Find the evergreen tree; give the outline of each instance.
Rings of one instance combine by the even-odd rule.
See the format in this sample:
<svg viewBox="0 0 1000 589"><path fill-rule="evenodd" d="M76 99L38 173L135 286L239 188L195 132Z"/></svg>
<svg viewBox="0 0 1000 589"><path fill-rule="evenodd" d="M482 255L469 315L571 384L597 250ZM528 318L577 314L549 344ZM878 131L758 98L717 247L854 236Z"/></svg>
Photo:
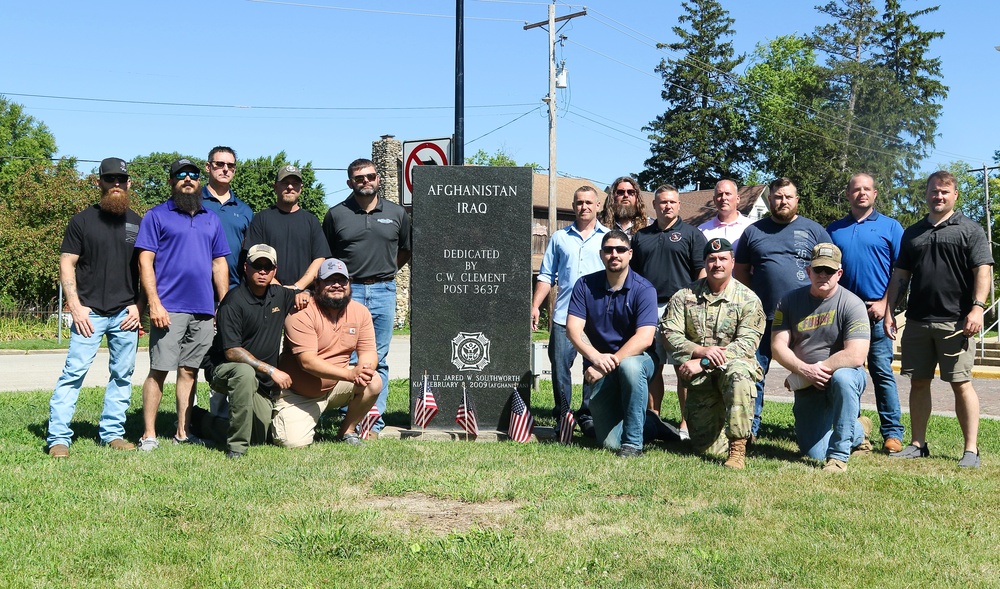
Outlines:
<svg viewBox="0 0 1000 589"><path fill-rule="evenodd" d="M746 117L737 111L736 77L731 73L744 60L743 56L734 57L732 43L724 40L734 34L732 27L735 21L717 0L688 0L681 3L685 13L678 18L680 26L672 27L679 41L657 47L684 54L681 59L663 59L656 70L664 79L663 99L669 108L642 130L650 132L652 156L644 162L645 168L639 175L638 181L649 189L666 182L679 187L694 186L709 187L721 178L742 178L740 168L749 162Z"/></svg>

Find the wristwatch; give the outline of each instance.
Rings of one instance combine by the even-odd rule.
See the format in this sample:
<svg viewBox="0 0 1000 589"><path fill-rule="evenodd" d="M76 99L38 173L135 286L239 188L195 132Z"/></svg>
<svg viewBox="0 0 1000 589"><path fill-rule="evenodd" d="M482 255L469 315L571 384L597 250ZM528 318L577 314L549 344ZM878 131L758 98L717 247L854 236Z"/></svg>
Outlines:
<svg viewBox="0 0 1000 589"><path fill-rule="evenodd" d="M981 307L984 310L986 310L987 306L985 302L977 300L974 300L972 304L975 306Z"/></svg>
<svg viewBox="0 0 1000 589"><path fill-rule="evenodd" d="M712 364L710 360L706 357L703 357L700 361L700 366L703 370L707 371L711 369L712 368Z"/></svg>

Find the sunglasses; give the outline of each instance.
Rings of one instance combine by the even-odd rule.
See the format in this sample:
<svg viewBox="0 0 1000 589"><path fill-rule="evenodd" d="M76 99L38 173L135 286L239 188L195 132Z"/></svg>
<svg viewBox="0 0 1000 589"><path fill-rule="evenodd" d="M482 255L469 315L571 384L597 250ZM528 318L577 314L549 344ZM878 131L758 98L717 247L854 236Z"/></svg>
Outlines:
<svg viewBox="0 0 1000 589"><path fill-rule="evenodd" d="M632 196L637 196L637 191L633 189L619 189L615 191L615 196L626 196L624 195Z"/></svg>
<svg viewBox="0 0 1000 589"><path fill-rule="evenodd" d="M819 266L821 267L812 267L812 271L820 275L831 275L835 274L838 270L832 268Z"/></svg>
<svg viewBox="0 0 1000 589"><path fill-rule="evenodd" d="M378 177L378 173L369 173L367 174L362 174L356 175L352 177L353 182L357 184L362 184L366 182L374 182Z"/></svg>
<svg viewBox="0 0 1000 589"><path fill-rule="evenodd" d="M232 163L219 161L212 161L211 164L215 169L219 170L225 168L232 170L236 170L236 163Z"/></svg>
<svg viewBox="0 0 1000 589"><path fill-rule="evenodd" d="M196 180L200 178L200 173L196 171L180 171L175 174L174 178L179 180L187 178L192 178L190 179Z"/></svg>
<svg viewBox="0 0 1000 589"><path fill-rule="evenodd" d="M605 254L609 254L614 253L622 254L627 253L630 249L628 246L621 245L617 246L603 246L601 251Z"/></svg>
<svg viewBox="0 0 1000 589"><path fill-rule="evenodd" d="M130 178L126 175L106 175L101 177L103 181L109 184L126 184Z"/></svg>
<svg viewBox="0 0 1000 589"><path fill-rule="evenodd" d="M255 271L262 271L270 272L274 270L275 266L269 262L253 262L250 264L251 268Z"/></svg>

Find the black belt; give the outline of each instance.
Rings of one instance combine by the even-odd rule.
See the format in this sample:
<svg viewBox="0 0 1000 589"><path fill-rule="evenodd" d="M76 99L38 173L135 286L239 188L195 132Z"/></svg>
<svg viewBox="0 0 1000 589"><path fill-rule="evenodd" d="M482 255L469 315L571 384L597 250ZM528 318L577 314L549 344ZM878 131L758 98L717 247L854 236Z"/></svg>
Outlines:
<svg viewBox="0 0 1000 589"><path fill-rule="evenodd" d="M392 281L395 277L390 277L386 278L358 278L352 279L352 283L357 283L367 285Z"/></svg>

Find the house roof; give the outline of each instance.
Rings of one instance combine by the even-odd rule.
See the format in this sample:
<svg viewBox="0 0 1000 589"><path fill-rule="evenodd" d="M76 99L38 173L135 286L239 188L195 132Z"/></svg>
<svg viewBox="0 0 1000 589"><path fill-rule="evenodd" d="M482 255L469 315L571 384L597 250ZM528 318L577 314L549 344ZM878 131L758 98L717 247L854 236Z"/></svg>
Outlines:
<svg viewBox="0 0 1000 589"><path fill-rule="evenodd" d="M588 180L579 178L561 177L556 177L557 209L572 212L572 203L574 194L582 185L590 186L596 190L603 206L604 190ZM547 174L534 173L532 194L533 206L538 207L548 207L549 178Z"/></svg>

